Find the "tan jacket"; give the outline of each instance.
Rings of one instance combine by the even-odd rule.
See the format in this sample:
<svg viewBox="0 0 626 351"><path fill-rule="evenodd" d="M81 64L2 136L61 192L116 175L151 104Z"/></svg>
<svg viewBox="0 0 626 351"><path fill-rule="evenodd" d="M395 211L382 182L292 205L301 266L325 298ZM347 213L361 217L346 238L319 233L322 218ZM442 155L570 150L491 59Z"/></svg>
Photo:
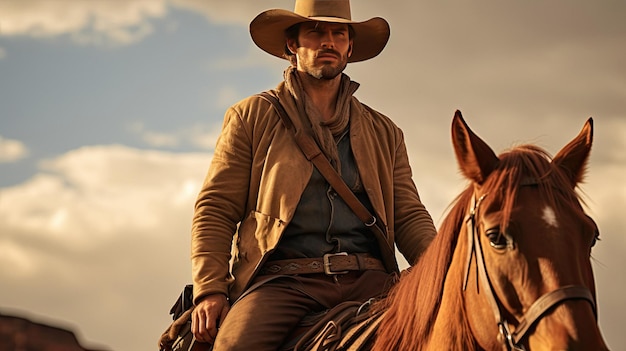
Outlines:
<svg viewBox="0 0 626 351"><path fill-rule="evenodd" d="M285 228L289 224L313 170L313 164L306 159L295 142L292 131L285 129L276 112L268 102L257 96L252 96L234 105L226 112L222 132L219 138L209 170L197 200L193 222L191 255L195 303L201 297L214 292L228 295L232 302L241 295L265 260L277 245ZM361 179L378 218L387 228L386 237L381 244L386 266L398 269L393 247L395 243L408 262L415 262L433 238L436 232L431 217L421 202L413 181L402 131L388 118L364 105L352 96L350 123L350 142ZM297 129L302 125L293 99L281 82L275 91ZM231 257L233 265L229 271Z"/></svg>

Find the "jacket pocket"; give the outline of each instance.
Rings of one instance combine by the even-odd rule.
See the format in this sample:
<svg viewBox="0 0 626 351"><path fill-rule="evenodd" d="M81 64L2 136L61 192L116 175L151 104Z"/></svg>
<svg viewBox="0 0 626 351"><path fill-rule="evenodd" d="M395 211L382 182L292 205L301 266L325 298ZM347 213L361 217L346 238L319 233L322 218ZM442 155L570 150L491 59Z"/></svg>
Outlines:
<svg viewBox="0 0 626 351"><path fill-rule="evenodd" d="M264 255L273 250L276 246L285 227L285 222L280 219L252 210L239 227L235 240L236 246L233 248L235 260L233 270L235 270L239 264L251 264L256 266Z"/></svg>
<svg viewBox="0 0 626 351"><path fill-rule="evenodd" d="M276 246L285 227L285 222L279 219L253 210L249 214L240 225L237 233L233 253L234 260L232 271L235 280L234 284L231 288L231 294L236 296L244 290L248 285L258 267L269 252L273 251Z"/></svg>

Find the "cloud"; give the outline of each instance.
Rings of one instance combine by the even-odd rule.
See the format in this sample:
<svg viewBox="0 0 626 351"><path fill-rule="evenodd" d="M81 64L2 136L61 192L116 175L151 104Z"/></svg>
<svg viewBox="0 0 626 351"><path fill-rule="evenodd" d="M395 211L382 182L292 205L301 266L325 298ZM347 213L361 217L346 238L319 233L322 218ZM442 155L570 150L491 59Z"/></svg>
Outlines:
<svg viewBox="0 0 626 351"><path fill-rule="evenodd" d="M7 54L6 50L2 47L0 47L0 60L6 58L7 56Z"/></svg>
<svg viewBox="0 0 626 351"><path fill-rule="evenodd" d="M122 235L130 229L139 233L151 232L158 234L164 217L170 211L175 211L180 206L188 206L195 196L209 157L205 154L175 154L152 151L141 151L122 146L113 145L85 147L71 151L57 158L41 162L40 167L42 171L25 183L2 190L0 218L5 233L22 232L34 239L51 240L68 249L90 250L117 235Z"/></svg>
<svg viewBox="0 0 626 351"><path fill-rule="evenodd" d="M233 1L201 0L133 0L119 1L97 0L30 0L26 1L0 1L0 36L28 36L36 38L47 38L68 34L76 43L86 45L128 45L139 41L153 33L154 29L151 20L164 17L170 7L201 13L214 23L245 25L259 12L265 9L263 2L248 0ZM286 1L282 1L287 7L292 6Z"/></svg>
<svg viewBox="0 0 626 351"><path fill-rule="evenodd" d="M149 130L140 122L134 122L127 125L127 129L132 133L136 135L147 145L151 147L158 148L178 147L182 145L186 146L190 146L204 150L212 150L215 146L219 133L221 125L215 123L211 124L199 123L191 126L187 126L170 132L161 132Z"/></svg>
<svg viewBox="0 0 626 351"><path fill-rule="evenodd" d="M179 136L171 133L165 133L146 130L144 124L140 122L136 122L128 124L127 129L134 134L138 135L143 142L152 147L174 147L180 145L180 140Z"/></svg>
<svg viewBox="0 0 626 351"><path fill-rule="evenodd" d="M219 89L216 104L222 108L225 109L232 105L234 101L238 101L245 97L235 88L231 86L225 86Z"/></svg>
<svg viewBox="0 0 626 351"><path fill-rule="evenodd" d="M70 35L74 41L81 44L120 45L130 44L140 40L150 34L153 30L150 19L163 17L167 12L166 2L149 0L116 1L96 0L32 0L28 1L10 1L0 2L0 36L29 36L37 38L45 38L63 35Z"/></svg>
<svg viewBox="0 0 626 351"><path fill-rule="evenodd" d="M471 4L463 2L401 2L394 6L374 1L353 3L353 17L358 20L380 15L390 21L393 36L384 52L374 60L347 66L349 75L361 84L357 98L393 118L404 130L416 184L433 217L438 223L445 209L465 183L457 171L449 137L450 122L455 109L461 108L470 126L498 152L518 142L537 142L554 154L579 131L588 116L594 116L596 133L585 190L591 214L600 226L602 241L593 249L601 327L614 349L625 342L619 321L624 312L621 291L625 290L626 241L621 233L626 196L623 180L626 169L624 152L626 83L623 79L626 50L618 39L625 37L622 4L602 5L572 1ZM170 320L167 312L183 285L190 282L189 235L194 199L206 172L220 125L199 124L166 131L152 130L137 122L127 129L152 148L195 146L208 153L180 153L140 150L118 145L80 147L41 163L37 174L17 185L0 189L0 266L14 268L0 271L2 309L26 309L49 319L73 321L88 339L106 343L115 350L140 350L153 345ZM68 35L79 43L130 43L151 34L153 20L166 16L170 6L203 14L210 22L245 27L256 14L268 7L293 8L293 1L228 1L178 0L130 1L0 1L0 29L0 35L46 37ZM232 43L225 37L224 45L239 45L244 55L199 69L227 71L236 79L213 82L223 88L209 97L199 91L205 109L224 108L235 102L254 77L239 77L240 68L251 67L277 72L269 86L276 86L286 62L263 53L251 43ZM6 156L6 141L0 140L0 159ZM138 328L129 335L128 325Z"/></svg>
<svg viewBox="0 0 626 351"><path fill-rule="evenodd" d="M266 67L286 67L288 64L286 60L278 60L274 57L260 51L260 49L255 46L250 46L245 55L234 57L230 57L227 59L214 60L209 63L208 68L209 71L226 71L224 70L233 71L244 68L259 67L259 68Z"/></svg>
<svg viewBox="0 0 626 351"><path fill-rule="evenodd" d="M0 163L7 163L14 162L21 159L25 158L29 153L28 149L23 142L17 140L9 139L0 136Z"/></svg>
<svg viewBox="0 0 626 351"><path fill-rule="evenodd" d="M173 5L182 8L188 9L203 14L214 23L221 24L233 24L247 26L252 18L264 10L271 8L293 8L293 0L258 1L254 0L222 1L216 0L170 0Z"/></svg>
<svg viewBox="0 0 626 351"><path fill-rule="evenodd" d="M626 33L626 26L620 24L617 13L626 11L624 3L614 3L602 5L567 1L543 2L528 1L512 3L485 3L479 5L462 2L449 3L433 2L406 2L395 9L386 9L374 3L358 4L362 12L358 19L380 14L390 22L392 33L388 46L375 61L356 64L349 68L365 87L371 86L408 87L414 104L405 102L406 94L398 94L398 88L378 90L371 96L382 103L376 106L393 106L395 119L414 119L417 113L427 116L451 116L454 109L460 108L470 116L472 112L502 120L513 121L512 130L530 131L534 124L525 123L524 119L544 115L540 123L545 123L562 116L586 118L590 115L614 118L623 117L626 95L625 67L621 62L626 61L626 47L619 44ZM438 106L447 110L431 110L429 106ZM401 67L401 73L392 67Z"/></svg>
<svg viewBox="0 0 626 351"><path fill-rule="evenodd" d="M186 133L189 137L189 142L193 145L201 149L208 150L212 150L214 149L221 130L221 119L220 123L210 124L198 124L186 130Z"/></svg>
<svg viewBox="0 0 626 351"><path fill-rule="evenodd" d="M147 338L153 337L154 343L167 324L167 312L179 289L189 281L188 252L190 226L193 204L211 157L209 153L175 153L140 150L117 145L81 147L41 163L40 172L29 180L15 186L0 189L0 266L12 268L0 270L2 309L23 309L52 322L63 320L75 322L88 339L106 343L115 350L136 350L145 348ZM130 348L128 340L119 341L127 332L128 325L140 326L143 334ZM122 315L125 323L115 323Z"/></svg>

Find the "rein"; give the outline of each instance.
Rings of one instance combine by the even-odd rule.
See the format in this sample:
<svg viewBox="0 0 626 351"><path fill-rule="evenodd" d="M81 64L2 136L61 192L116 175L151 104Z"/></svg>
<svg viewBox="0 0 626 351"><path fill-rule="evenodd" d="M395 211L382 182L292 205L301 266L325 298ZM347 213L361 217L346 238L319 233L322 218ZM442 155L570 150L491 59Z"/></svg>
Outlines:
<svg viewBox="0 0 626 351"><path fill-rule="evenodd" d="M542 318L547 311L567 300L576 299L584 300L590 303L597 319L597 311L595 301L588 287L573 285L564 286L543 295L535 301L519 320L516 317L517 326L514 331L511 331L508 321L503 318L498 301L489 278L477 227L477 211L480 204L487 194L483 194L477 201L475 194L472 199L474 203L466 221L472 224L467 226L469 247L463 289L466 289L470 270L471 258L475 254L479 280L478 284L483 286L486 296L495 318L499 332L498 340L503 343L508 351L525 351L524 345L519 344L529 335L528 330Z"/></svg>

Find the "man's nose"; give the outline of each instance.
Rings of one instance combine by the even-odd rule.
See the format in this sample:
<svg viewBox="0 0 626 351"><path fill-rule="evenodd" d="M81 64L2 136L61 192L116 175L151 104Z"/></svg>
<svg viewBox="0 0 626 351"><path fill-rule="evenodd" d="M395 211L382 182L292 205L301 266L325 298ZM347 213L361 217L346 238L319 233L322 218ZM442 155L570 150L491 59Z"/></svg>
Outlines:
<svg viewBox="0 0 626 351"><path fill-rule="evenodd" d="M322 48L334 48L334 39L331 31L325 31L321 39L321 44Z"/></svg>

